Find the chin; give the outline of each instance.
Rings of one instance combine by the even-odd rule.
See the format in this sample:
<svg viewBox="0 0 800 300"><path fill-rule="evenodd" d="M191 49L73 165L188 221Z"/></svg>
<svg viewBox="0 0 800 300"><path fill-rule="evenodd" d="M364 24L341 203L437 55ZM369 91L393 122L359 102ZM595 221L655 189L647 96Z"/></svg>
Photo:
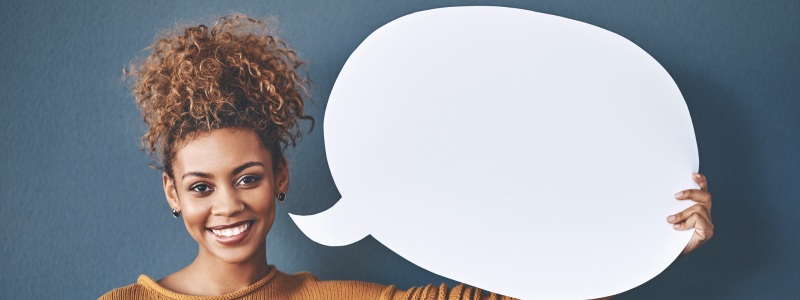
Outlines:
<svg viewBox="0 0 800 300"><path fill-rule="evenodd" d="M238 264L245 263L251 260L256 253L255 249L238 249L234 250L222 249L216 249L216 251L211 252L222 261L231 264Z"/></svg>
<svg viewBox="0 0 800 300"><path fill-rule="evenodd" d="M258 245L242 245L238 247L222 247L213 244L211 245L204 245L205 251L221 261L232 264L246 263L259 253L258 249ZM213 240L211 243L215 243Z"/></svg>

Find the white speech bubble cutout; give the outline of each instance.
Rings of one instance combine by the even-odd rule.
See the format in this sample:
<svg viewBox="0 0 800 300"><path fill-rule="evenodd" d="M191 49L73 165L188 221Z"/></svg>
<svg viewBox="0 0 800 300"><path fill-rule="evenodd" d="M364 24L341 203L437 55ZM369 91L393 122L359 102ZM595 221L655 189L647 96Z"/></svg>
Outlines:
<svg viewBox="0 0 800 300"><path fill-rule="evenodd" d="M675 192L698 187L690 175L698 170L697 146L688 109L676 84L660 64L634 43L608 30L570 19L525 10L497 7L453 7L416 12L393 21L373 32L348 58L331 93L324 119L325 146L330 169L342 198L334 207L313 216L290 215L307 237L326 246L344 246L371 235L391 250L419 266L440 275L501 294L524 299L590 299L616 294L640 285L665 270L687 244L693 231L677 232L666 221L667 216L691 206L694 202L674 200Z"/></svg>

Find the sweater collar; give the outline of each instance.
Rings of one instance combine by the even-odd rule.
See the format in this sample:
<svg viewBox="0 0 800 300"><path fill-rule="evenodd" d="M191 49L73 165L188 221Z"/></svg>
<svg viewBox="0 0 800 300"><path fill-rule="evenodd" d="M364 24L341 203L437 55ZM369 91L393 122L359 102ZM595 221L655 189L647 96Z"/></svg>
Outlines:
<svg viewBox="0 0 800 300"><path fill-rule="evenodd" d="M274 278L277 273L277 269L274 265L270 265L270 270L266 276L249 286L232 293L216 296L196 296L177 293L160 286L157 282L148 276L143 274L139 276L137 283L148 289L172 299L201 300L226 300L240 298L260 288L272 279Z"/></svg>

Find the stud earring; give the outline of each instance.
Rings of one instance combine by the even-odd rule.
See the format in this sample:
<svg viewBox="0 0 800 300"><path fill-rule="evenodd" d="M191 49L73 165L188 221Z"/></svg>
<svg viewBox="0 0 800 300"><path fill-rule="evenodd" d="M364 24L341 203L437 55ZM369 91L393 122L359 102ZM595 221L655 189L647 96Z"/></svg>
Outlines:
<svg viewBox="0 0 800 300"><path fill-rule="evenodd" d="M283 192L279 192L277 196L277 200L280 202L283 202L285 200L286 194Z"/></svg>
<svg viewBox="0 0 800 300"><path fill-rule="evenodd" d="M178 218L180 216L180 212L175 208L172 209L172 214L174 218Z"/></svg>

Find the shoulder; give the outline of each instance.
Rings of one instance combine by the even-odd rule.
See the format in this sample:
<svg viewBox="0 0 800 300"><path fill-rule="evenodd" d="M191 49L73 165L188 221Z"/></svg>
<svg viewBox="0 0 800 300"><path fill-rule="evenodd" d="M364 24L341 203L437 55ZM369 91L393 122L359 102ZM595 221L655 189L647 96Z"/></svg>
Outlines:
<svg viewBox="0 0 800 300"><path fill-rule="evenodd" d="M133 284L127 286L115 289L105 294L98 299L101 300L119 300L126 299L124 300L132 299L151 299L151 293L147 288L140 284Z"/></svg>
<svg viewBox="0 0 800 300"><path fill-rule="evenodd" d="M139 276L136 284L132 284L124 287L114 289L99 298L99 300L119 300L123 299L128 300L134 300L155 299L159 298L159 293L151 287L153 285L157 285L151 278L143 274Z"/></svg>
<svg viewBox="0 0 800 300"><path fill-rule="evenodd" d="M394 286L390 286L388 290L379 298L388 300L393 299L413 300L430 299L453 299L486 300L517 300L512 298L492 293L485 294L481 289L468 286L464 284L460 284L450 289L447 284L443 283L438 286L432 284L422 287L413 287L405 291L395 290Z"/></svg>
<svg viewBox="0 0 800 300"><path fill-rule="evenodd" d="M449 289L446 283L438 286L430 284L423 287L413 287L405 291L397 289L394 285L387 286L374 283L358 281L321 281L315 276L307 272L302 272L291 275L279 271L274 281L281 291L281 299L358 299L383 300L404 299L408 300L435 299L458 299L481 300L510 300L511 298L492 293L486 294L480 289L461 284Z"/></svg>
<svg viewBox="0 0 800 300"><path fill-rule="evenodd" d="M274 282L281 287L287 298L297 297L298 299L321 298L360 299L380 299L384 298L387 291L394 290L394 286L386 286L373 283L357 281L322 281L312 274L308 272L301 272L294 274L288 274L278 271Z"/></svg>

